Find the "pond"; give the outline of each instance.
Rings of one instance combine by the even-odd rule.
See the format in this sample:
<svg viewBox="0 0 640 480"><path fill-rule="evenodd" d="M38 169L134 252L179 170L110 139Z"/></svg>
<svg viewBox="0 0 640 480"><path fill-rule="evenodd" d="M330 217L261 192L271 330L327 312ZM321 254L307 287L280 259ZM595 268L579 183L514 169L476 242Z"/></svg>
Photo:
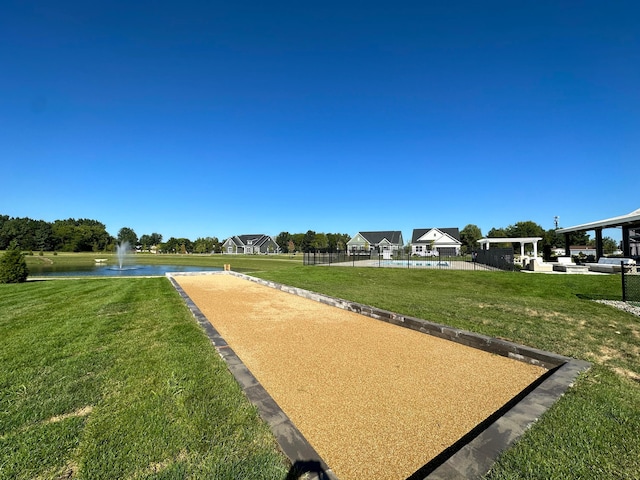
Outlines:
<svg viewBox="0 0 640 480"><path fill-rule="evenodd" d="M126 265L121 268L117 266L96 264L97 265L79 266L62 266L58 265L50 266L29 266L29 277L81 277L85 276L98 277L116 277L139 276L163 276L168 272L188 272L211 271L222 271L222 267L208 267L176 265Z"/></svg>

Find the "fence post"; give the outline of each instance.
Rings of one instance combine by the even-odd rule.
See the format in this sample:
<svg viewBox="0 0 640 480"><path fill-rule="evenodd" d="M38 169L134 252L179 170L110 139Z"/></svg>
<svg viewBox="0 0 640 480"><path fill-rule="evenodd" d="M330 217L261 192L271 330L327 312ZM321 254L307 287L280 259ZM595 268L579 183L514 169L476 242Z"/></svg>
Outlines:
<svg viewBox="0 0 640 480"><path fill-rule="evenodd" d="M624 261L620 261L621 267L621 271L622 291L622 301L626 303L626 293L625 282L625 278Z"/></svg>

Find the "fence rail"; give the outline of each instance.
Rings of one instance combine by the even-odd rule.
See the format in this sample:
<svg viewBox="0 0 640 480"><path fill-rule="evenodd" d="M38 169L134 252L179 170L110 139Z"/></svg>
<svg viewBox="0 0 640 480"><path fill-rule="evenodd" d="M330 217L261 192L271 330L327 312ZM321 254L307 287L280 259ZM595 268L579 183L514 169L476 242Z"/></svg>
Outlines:
<svg viewBox="0 0 640 480"><path fill-rule="evenodd" d="M304 265L328 265L362 267L421 269L476 270L514 270L513 249L492 249L483 253L479 252L468 255L413 256L402 252L394 252L392 256L387 253L369 252L361 252L335 251L331 252L321 251L305 252L303 260Z"/></svg>
<svg viewBox="0 0 640 480"><path fill-rule="evenodd" d="M622 300L626 302L640 302L640 274L638 274L636 269L634 269L635 273L630 273L625 271L625 266L621 261L622 296Z"/></svg>

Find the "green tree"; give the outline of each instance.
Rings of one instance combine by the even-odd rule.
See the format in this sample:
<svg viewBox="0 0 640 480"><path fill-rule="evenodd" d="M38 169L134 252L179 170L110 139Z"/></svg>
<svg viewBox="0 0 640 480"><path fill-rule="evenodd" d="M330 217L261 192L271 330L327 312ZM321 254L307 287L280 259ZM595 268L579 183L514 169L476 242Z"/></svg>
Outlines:
<svg viewBox="0 0 640 480"><path fill-rule="evenodd" d="M193 242L187 238L179 238L177 239L179 246L179 250L178 248L179 253L193 253Z"/></svg>
<svg viewBox="0 0 640 480"><path fill-rule="evenodd" d="M304 235L301 245L301 250L304 252L309 252L313 251L316 234L315 231L309 230Z"/></svg>
<svg viewBox="0 0 640 480"><path fill-rule="evenodd" d="M569 234L569 246L583 246L588 244L590 240L590 235L586 232L573 232Z"/></svg>
<svg viewBox="0 0 640 480"><path fill-rule="evenodd" d="M289 243L291 240L291 235L289 232L283 231L276 236L275 241L281 249L283 253L294 253L289 247Z"/></svg>
<svg viewBox="0 0 640 480"><path fill-rule="evenodd" d="M492 238L503 238L508 236L503 228L491 228L487 234L487 237Z"/></svg>
<svg viewBox="0 0 640 480"><path fill-rule="evenodd" d="M178 240L174 237L170 237L168 241L159 245L160 249L163 253L176 253L179 251L179 247L180 245Z"/></svg>
<svg viewBox="0 0 640 480"><path fill-rule="evenodd" d="M323 233L316 233L313 242L313 248L316 249L327 249L329 245L327 237L327 235Z"/></svg>
<svg viewBox="0 0 640 480"><path fill-rule="evenodd" d="M17 247L18 246L14 243L12 247L8 249L0 259L0 283L21 283L26 281L28 276L29 272L24 256Z"/></svg>
<svg viewBox="0 0 640 480"><path fill-rule="evenodd" d="M129 247L135 248L138 244L138 238L134 230L128 227L124 227L119 230L117 237L118 243L122 244L122 243L126 242L131 246Z"/></svg>
<svg viewBox="0 0 640 480"><path fill-rule="evenodd" d="M291 235L291 238L295 245L295 251L302 251L302 247L305 235L304 233L296 233Z"/></svg>
<svg viewBox="0 0 640 480"><path fill-rule="evenodd" d="M468 253L478 249L478 242L482 237L481 229L477 225L473 224L468 224L461 230L460 235L461 241L462 243L463 253Z"/></svg>
<svg viewBox="0 0 640 480"><path fill-rule="evenodd" d="M201 238L197 238L193 244L193 251L200 254L207 253L213 253L215 250L217 242L218 244L217 238L208 237L204 238L200 237Z"/></svg>
<svg viewBox="0 0 640 480"><path fill-rule="evenodd" d="M544 228L532 221L522 221L517 223L513 225L510 225L504 230L508 237L543 237L545 233Z"/></svg>
<svg viewBox="0 0 640 480"><path fill-rule="evenodd" d="M602 241L603 251L604 254L607 255L613 254L618 248L619 247L618 242L612 238L607 236L608 237L603 237Z"/></svg>
<svg viewBox="0 0 640 480"><path fill-rule="evenodd" d="M544 245L548 245L553 248L564 248L564 235L557 233L557 230L551 229L545 232L543 239Z"/></svg>

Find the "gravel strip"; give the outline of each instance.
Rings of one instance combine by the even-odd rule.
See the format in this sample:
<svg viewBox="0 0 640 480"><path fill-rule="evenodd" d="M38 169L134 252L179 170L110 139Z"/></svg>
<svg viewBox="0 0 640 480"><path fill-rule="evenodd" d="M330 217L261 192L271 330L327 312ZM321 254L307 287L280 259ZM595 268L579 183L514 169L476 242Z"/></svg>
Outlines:
<svg viewBox="0 0 640 480"><path fill-rule="evenodd" d="M440 453L544 373L544 369L413 331L227 275L177 276L176 280L340 479L404 479Z"/></svg>
<svg viewBox="0 0 640 480"><path fill-rule="evenodd" d="M595 300L595 302L605 304L624 311L632 314L640 317L640 307L632 305L626 302L609 300Z"/></svg>

